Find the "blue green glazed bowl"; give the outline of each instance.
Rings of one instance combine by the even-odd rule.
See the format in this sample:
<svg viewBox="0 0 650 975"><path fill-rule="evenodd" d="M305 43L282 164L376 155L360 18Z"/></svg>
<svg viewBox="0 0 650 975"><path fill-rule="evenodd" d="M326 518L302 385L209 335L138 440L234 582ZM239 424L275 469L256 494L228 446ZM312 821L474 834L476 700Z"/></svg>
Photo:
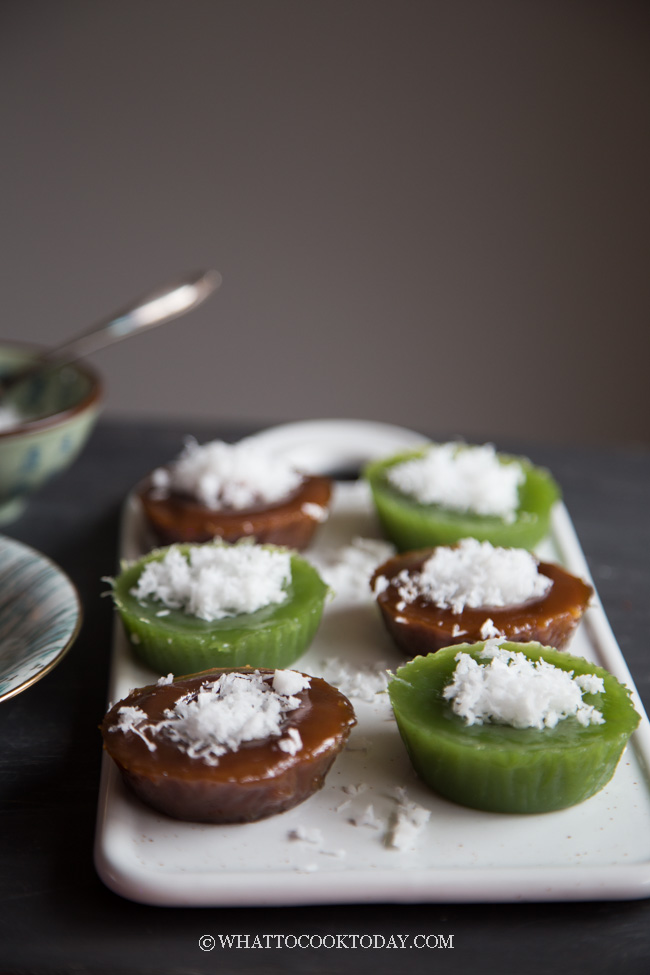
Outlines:
<svg viewBox="0 0 650 975"><path fill-rule="evenodd" d="M91 368L77 363L68 365L37 376L17 388L7 404L0 403L0 524L6 524L16 519L24 510L31 495L54 475L68 467L83 448L97 418L102 395L101 381ZM18 345L2 343L0 347L0 376L7 375L26 364L36 355L35 351ZM6 409L12 410L13 417L7 417Z"/></svg>

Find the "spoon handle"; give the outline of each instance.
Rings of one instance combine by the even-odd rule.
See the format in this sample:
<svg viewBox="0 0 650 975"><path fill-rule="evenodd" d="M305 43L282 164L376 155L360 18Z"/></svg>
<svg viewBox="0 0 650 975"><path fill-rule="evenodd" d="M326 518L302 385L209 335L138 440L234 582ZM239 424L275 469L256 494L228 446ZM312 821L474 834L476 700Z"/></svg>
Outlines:
<svg viewBox="0 0 650 975"><path fill-rule="evenodd" d="M0 378L0 396L6 395L7 391L50 365L61 366L143 330L173 319L182 315L199 305L220 286L222 279L218 271L208 270L185 275L169 284L142 296L116 313L104 319L71 340L41 353L24 368Z"/></svg>
<svg viewBox="0 0 650 975"><path fill-rule="evenodd" d="M40 355L38 364L54 362L58 364L72 361L125 338L135 333L181 316L199 305L220 286L222 279L220 274L212 269L187 275L169 284L144 295L74 338Z"/></svg>

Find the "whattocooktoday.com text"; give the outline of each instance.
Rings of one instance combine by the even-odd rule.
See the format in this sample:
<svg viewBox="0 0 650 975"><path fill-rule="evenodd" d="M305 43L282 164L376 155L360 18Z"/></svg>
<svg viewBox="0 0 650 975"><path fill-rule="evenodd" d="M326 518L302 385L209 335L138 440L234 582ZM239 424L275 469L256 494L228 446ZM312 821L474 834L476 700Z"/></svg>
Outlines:
<svg viewBox="0 0 650 975"><path fill-rule="evenodd" d="M199 937L199 946L203 951L243 949L318 949L335 950L358 949L370 950L385 949L454 949L454 935L429 933L415 934L358 934L350 933L304 934L299 935L287 934L208 934Z"/></svg>

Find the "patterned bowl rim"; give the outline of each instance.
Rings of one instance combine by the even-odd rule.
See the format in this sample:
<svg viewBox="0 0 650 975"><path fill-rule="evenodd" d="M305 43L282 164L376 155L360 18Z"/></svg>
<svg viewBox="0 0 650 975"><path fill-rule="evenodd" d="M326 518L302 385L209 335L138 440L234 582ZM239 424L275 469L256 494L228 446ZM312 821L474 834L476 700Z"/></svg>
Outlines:
<svg viewBox="0 0 650 975"><path fill-rule="evenodd" d="M103 384L97 371L85 362L77 361L69 364L69 368L75 369L90 381L90 389L86 396L72 407L49 415L18 423L14 426L5 430L0 430L0 441L57 426L85 412L98 407L103 397ZM0 340L0 349L23 351L37 355L41 349L28 343L12 342Z"/></svg>
<svg viewBox="0 0 650 975"><path fill-rule="evenodd" d="M78 590L68 575L51 559L32 547L8 536L0 535L0 547L7 542L18 550L22 556L29 556L31 560L37 560L46 564L52 571L66 582L71 594L76 612L76 618L72 632L57 654L43 667L34 674L20 684L0 694L0 703L15 696L27 689L46 675L63 659L77 639L83 622L83 614L82 605Z"/></svg>

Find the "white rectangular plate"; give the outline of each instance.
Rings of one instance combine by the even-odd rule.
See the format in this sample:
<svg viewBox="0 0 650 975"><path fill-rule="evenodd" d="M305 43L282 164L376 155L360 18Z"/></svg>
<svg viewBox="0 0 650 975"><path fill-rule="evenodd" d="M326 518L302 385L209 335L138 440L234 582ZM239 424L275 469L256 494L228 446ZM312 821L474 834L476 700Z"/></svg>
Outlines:
<svg viewBox="0 0 650 975"><path fill-rule="evenodd" d="M352 698L358 720L347 748L333 766L322 790L297 808L255 824L214 826L178 822L151 811L128 793L111 761L104 755L95 852L96 867L104 882L117 893L136 901L171 906L238 906L376 902L549 901L650 897L650 725L597 597L574 637L570 651L602 665L632 689L634 704L643 718L611 781L600 793L577 807L543 815L513 816L479 812L449 803L422 786L412 771L384 693L369 701ZM308 673L321 676L326 660L336 658L353 670L375 667L380 660L391 670L404 662L385 632L374 603L368 596L338 596L328 606L313 645L294 666ZM365 483L337 484L331 518L320 529L314 551L323 556L356 537L380 537ZM538 551L544 559L558 561L574 573L589 580L588 569L565 506L555 506L551 536ZM118 701L134 687L155 682L158 676L135 662L118 620L116 624L109 700ZM399 852L388 844L397 806L395 787L405 788L408 797L432 812L413 849ZM143 529L140 506L132 496L125 504L120 551L128 559L139 556ZM313 841L290 838L297 829Z"/></svg>

